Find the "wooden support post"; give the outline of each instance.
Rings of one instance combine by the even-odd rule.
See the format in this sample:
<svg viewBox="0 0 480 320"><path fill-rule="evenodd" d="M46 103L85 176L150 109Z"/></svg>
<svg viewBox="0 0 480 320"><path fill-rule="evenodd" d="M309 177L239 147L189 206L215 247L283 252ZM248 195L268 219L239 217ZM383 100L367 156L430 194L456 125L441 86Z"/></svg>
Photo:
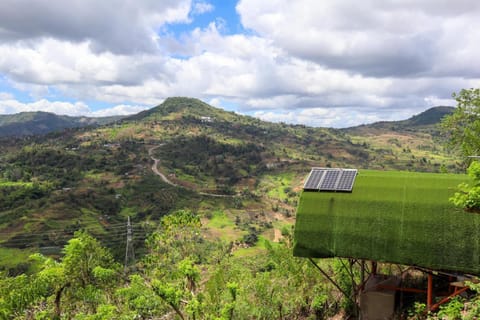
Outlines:
<svg viewBox="0 0 480 320"><path fill-rule="evenodd" d="M371 261L371 274L375 276L377 273L377 262L375 261Z"/></svg>
<svg viewBox="0 0 480 320"><path fill-rule="evenodd" d="M365 262L362 258L361 263L361 271L360 288L360 292L364 290L365 286Z"/></svg>
<svg viewBox="0 0 480 320"><path fill-rule="evenodd" d="M321 272L323 276L333 284L346 298L350 300L355 304L356 302L351 298L351 294L350 294L346 292L339 286L337 282L336 282L323 270L318 266L312 258L308 258L311 263Z"/></svg>
<svg viewBox="0 0 480 320"><path fill-rule="evenodd" d="M463 287L465 288L457 289L457 287L455 293L451 294L451 295L446 297L437 303L431 306L432 307L428 310L431 311L435 311L441 305L447 302L454 297L468 290L470 288L468 287Z"/></svg>
<svg viewBox="0 0 480 320"><path fill-rule="evenodd" d="M427 310L430 311L432 306L432 301L433 281L433 277L431 273L428 273L427 293Z"/></svg>

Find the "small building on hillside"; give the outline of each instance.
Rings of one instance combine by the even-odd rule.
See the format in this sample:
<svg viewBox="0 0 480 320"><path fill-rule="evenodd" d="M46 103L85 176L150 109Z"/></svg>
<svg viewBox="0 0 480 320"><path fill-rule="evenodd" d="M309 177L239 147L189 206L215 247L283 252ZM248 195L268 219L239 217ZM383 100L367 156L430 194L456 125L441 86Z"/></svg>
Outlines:
<svg viewBox="0 0 480 320"><path fill-rule="evenodd" d="M337 257L367 261L413 266L428 273L441 272L451 275L463 274L480 276L480 214L467 212L454 206L448 199L456 192L458 184L468 181L467 175L363 170L328 169L314 168L308 178L298 204L294 237L294 255L299 257L316 258L330 258ZM433 307L430 293L427 303L429 307ZM330 171L338 171L336 175Z"/></svg>

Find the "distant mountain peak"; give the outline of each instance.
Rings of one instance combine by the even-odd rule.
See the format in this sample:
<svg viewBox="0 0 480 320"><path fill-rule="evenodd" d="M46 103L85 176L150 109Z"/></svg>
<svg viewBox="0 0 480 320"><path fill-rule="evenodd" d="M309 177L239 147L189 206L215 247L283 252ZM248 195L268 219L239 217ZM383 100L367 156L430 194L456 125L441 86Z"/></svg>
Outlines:
<svg viewBox="0 0 480 320"><path fill-rule="evenodd" d="M427 130L434 129L437 124L439 124L444 117L452 113L455 109L454 107L442 106L437 106L428 109L405 120L395 121L382 121L343 129L343 130L351 133L356 132L362 132L364 133L369 130L398 131L412 130L416 129L423 130Z"/></svg>
<svg viewBox="0 0 480 320"><path fill-rule="evenodd" d="M188 117L188 116L198 118L211 118L209 119L220 118L224 119L232 117L233 113L210 105L196 98L182 97L168 97L164 102L157 106L148 110L143 111L124 120L146 121L177 116Z"/></svg>
<svg viewBox="0 0 480 320"><path fill-rule="evenodd" d="M15 136L19 137L23 136L40 135L56 131L60 131L69 128L73 128L106 124L113 122L122 118L123 117L74 117L63 115L58 115L50 112L38 111L29 111L6 115L0 115L0 136Z"/></svg>
<svg viewBox="0 0 480 320"><path fill-rule="evenodd" d="M405 121L409 122L411 126L412 125L418 126L421 125L430 125L439 123L445 116L450 114L454 111L455 107L441 106L437 106L428 109L418 114L413 116Z"/></svg>

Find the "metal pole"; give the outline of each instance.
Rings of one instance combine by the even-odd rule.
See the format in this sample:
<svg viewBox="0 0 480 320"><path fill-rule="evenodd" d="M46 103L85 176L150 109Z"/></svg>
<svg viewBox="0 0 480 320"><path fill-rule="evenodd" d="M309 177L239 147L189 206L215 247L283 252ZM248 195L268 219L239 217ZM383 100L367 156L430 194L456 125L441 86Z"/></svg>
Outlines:
<svg viewBox="0 0 480 320"><path fill-rule="evenodd" d="M432 306L432 299L433 281L433 277L431 273L429 273L428 276L427 293L427 309L429 312Z"/></svg>
<svg viewBox="0 0 480 320"><path fill-rule="evenodd" d="M127 234L126 249L125 258L124 271L125 275L127 272L129 261L129 256L133 262L135 259L133 245L133 234L130 218L128 215L127 222Z"/></svg>
<svg viewBox="0 0 480 320"><path fill-rule="evenodd" d="M341 293L355 304L355 301L352 300L351 296L344 291L330 276L315 263L312 258L308 258L311 263L321 272L323 276L333 284Z"/></svg>

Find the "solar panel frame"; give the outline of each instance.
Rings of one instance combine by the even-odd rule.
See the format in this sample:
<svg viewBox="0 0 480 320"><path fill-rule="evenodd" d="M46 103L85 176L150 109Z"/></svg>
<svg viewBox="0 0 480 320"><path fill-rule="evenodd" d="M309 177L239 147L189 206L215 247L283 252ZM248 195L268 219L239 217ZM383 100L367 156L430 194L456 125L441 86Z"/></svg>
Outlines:
<svg viewBox="0 0 480 320"><path fill-rule="evenodd" d="M310 173L304 185L304 190L318 190L320 182L324 174L324 170L313 169Z"/></svg>
<svg viewBox="0 0 480 320"><path fill-rule="evenodd" d="M332 191L336 190L336 183L338 179L341 172L340 170L330 169L332 170L326 170L323 178L319 186L320 191Z"/></svg>
<svg viewBox="0 0 480 320"><path fill-rule="evenodd" d="M342 173L337 182L336 189L338 191L352 191L355 180L357 174L357 170L355 169L345 169L341 171L343 172Z"/></svg>
<svg viewBox="0 0 480 320"><path fill-rule="evenodd" d="M313 167L311 171L304 184L304 190L311 191L329 191L352 192L356 176L358 173L358 169L328 168Z"/></svg>

